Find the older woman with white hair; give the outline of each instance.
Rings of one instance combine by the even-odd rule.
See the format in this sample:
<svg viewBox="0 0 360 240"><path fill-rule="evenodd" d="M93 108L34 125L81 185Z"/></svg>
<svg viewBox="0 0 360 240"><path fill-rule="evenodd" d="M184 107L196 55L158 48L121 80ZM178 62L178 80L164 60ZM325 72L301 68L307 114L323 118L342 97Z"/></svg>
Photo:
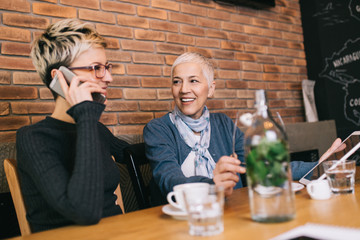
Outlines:
<svg viewBox="0 0 360 240"><path fill-rule="evenodd" d="M177 58L172 67L171 72L172 86L171 88L175 103L174 111L160 118L153 120L147 124L144 130L144 136L146 147L146 154L151 164L155 181L165 196L175 185L190 182L207 182L223 186L227 195L231 194L234 187L238 188L244 186L239 175L247 170L239 165L244 158L243 149L243 133L236 128L236 142L235 149L238 159L230 156L232 152L232 135L235 127L231 119L222 113L210 113L205 104L208 98L215 93L214 69L210 61L199 53L183 53Z"/></svg>

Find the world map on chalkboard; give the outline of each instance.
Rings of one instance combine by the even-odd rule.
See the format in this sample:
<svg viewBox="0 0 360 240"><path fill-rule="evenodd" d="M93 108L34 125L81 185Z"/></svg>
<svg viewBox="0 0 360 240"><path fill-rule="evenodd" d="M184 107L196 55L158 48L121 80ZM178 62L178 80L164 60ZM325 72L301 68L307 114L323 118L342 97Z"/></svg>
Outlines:
<svg viewBox="0 0 360 240"><path fill-rule="evenodd" d="M353 40L348 40L344 45L339 51L333 53L331 57L325 59L325 67L319 76L326 78L336 83L340 84L345 92L344 97L344 114L347 119L355 124L355 125L360 126L360 100L359 96L360 90L360 73L359 69L360 57L360 38Z"/></svg>
<svg viewBox="0 0 360 240"><path fill-rule="evenodd" d="M332 50L328 49L326 56L323 57L324 64L319 74L319 77L327 79L339 85L338 91L343 91L344 105L343 109L345 119L360 127L360 44L360 35L354 34L343 42L336 45L332 45ZM328 29L329 32L338 30L346 26L351 22L353 23L360 23L360 0L336 1L319 1L321 2L319 10L313 14L313 18L317 18L322 27Z"/></svg>

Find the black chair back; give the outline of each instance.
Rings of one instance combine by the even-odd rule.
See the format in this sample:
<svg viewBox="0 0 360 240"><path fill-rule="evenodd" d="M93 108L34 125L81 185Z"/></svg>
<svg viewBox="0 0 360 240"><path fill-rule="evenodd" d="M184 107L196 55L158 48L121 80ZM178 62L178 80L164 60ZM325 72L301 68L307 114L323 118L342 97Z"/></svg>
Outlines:
<svg viewBox="0 0 360 240"><path fill-rule="evenodd" d="M137 144L133 144L129 146L124 149L124 158L134 193L136 201L135 207L132 202L131 206L127 205L126 197L123 194L125 211L127 212L136 210L140 209L144 209L155 206L161 205L166 203L166 199L162 195L159 189L153 180L152 171L150 164L145 154L145 143L139 143Z"/></svg>

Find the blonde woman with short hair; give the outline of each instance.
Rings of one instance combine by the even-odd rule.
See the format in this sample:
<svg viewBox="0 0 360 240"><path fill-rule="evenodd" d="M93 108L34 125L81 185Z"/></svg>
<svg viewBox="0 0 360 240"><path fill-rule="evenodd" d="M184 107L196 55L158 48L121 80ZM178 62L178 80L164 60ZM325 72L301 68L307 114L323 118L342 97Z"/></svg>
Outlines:
<svg viewBox="0 0 360 240"><path fill-rule="evenodd" d="M48 88L54 76L57 76L64 94L62 97L52 90L55 100L55 108L52 115L37 123L22 128L17 131L17 160L22 192L32 232L36 232L72 224L81 224L85 225L97 223L101 218L123 213L116 203L117 198L114 192L118 185L120 180L119 172L112 158L122 158L122 149L128 144L117 139L99 120L106 103L92 101L94 94L102 94L106 97L108 85L113 81L111 73L112 64L107 61L105 53L106 42L95 30L92 26L74 19L67 19L55 23L49 26L32 45L31 57L39 75ZM71 83L67 84L63 74L58 70L62 66L71 69L76 76L72 78Z"/></svg>

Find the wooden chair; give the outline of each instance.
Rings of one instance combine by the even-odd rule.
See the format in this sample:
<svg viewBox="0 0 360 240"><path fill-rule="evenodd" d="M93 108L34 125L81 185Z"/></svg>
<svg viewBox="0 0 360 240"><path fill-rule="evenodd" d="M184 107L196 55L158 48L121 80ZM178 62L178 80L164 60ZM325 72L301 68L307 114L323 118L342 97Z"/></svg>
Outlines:
<svg viewBox="0 0 360 240"><path fill-rule="evenodd" d="M22 236L30 235L31 233L31 229L26 217L26 209L25 207L23 198L20 187L20 184L17 171L17 164L16 160L12 159L5 159L4 162L4 168L9 187L15 208L16 213L21 233Z"/></svg>

